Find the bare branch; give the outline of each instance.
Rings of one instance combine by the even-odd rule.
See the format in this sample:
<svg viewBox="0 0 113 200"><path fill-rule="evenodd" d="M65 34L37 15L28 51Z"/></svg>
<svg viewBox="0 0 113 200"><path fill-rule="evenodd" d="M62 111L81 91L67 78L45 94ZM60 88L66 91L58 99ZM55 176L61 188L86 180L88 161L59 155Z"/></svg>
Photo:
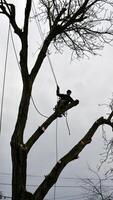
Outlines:
<svg viewBox="0 0 113 200"><path fill-rule="evenodd" d="M20 37L21 37L22 32L20 28L18 27L16 22L15 19L15 6L12 4L8 3L4 0L4 3L2 0L0 3L0 8L1 12L0 13L6 15L8 17L13 28L15 33Z"/></svg>
<svg viewBox="0 0 113 200"><path fill-rule="evenodd" d="M41 1L43 0L39 0L43 6L43 14L48 16L47 17L47 21L49 18L50 29L55 26L55 22L57 19L57 25L56 25L59 29L55 36L54 34L53 42L56 48L56 49L61 50L61 49L64 45L63 46L64 42L71 50L75 50L75 55L78 57L82 57L87 54L89 54L87 53L96 54L97 50L102 49L105 43L110 44L113 40L113 5L111 0L107 1L108 0L96 0L88 1L90 0L80 1L73 1L75 0L67 1L50 1L49 7L47 2L47 0ZM106 10L107 5L111 9L107 10ZM63 8L65 11L62 13ZM44 10L44 7L46 7L46 10ZM78 45L80 48L76 48ZM107 22L105 26L105 23L102 22ZM49 12L46 11L49 9ZM85 40L85 44L84 46L84 42Z"/></svg>
<svg viewBox="0 0 113 200"><path fill-rule="evenodd" d="M42 198L43 197L44 197L52 186L55 184L60 174L66 165L70 162L76 159L78 159L79 155L84 148L85 148L87 144L91 143L93 135L94 135L99 126L105 123L107 123L106 119L105 119L102 117L101 117L94 123L87 133L70 151L63 157L58 161L50 173L46 176L44 180L41 184L37 189L34 194L35 199L40 199L40 194Z"/></svg>
<svg viewBox="0 0 113 200"><path fill-rule="evenodd" d="M82 199L90 199L95 200L93 199L107 200L111 200L113 197L113 193L111 187L108 187L108 183L110 186L110 182L112 183L110 179L102 178L101 178L99 174L90 168L90 171L94 173L95 176L96 174L96 177L94 178L88 178L82 179L82 178L80 179L84 185L82 186L82 190L83 190L87 191L83 193L87 195L84 195L87 197Z"/></svg>
<svg viewBox="0 0 113 200"><path fill-rule="evenodd" d="M78 105L79 101L77 100L75 100L75 101L69 104L65 107L60 110L61 111L56 111L42 124L35 132L29 139L26 144L27 149L28 153L29 151L34 144L39 138L46 130L51 123L61 114L65 112L73 107Z"/></svg>

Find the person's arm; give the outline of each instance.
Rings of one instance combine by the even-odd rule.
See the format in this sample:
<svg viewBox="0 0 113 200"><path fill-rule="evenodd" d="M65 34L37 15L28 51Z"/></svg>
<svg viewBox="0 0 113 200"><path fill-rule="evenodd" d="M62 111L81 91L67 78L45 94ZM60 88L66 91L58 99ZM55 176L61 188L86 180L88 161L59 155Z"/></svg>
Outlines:
<svg viewBox="0 0 113 200"><path fill-rule="evenodd" d="M58 85L57 84L57 88L56 93L58 97L60 93L59 89L60 90Z"/></svg>
<svg viewBox="0 0 113 200"><path fill-rule="evenodd" d="M58 97L63 98L64 98L65 95L60 93L60 89L58 85L57 84L57 89L56 93Z"/></svg>

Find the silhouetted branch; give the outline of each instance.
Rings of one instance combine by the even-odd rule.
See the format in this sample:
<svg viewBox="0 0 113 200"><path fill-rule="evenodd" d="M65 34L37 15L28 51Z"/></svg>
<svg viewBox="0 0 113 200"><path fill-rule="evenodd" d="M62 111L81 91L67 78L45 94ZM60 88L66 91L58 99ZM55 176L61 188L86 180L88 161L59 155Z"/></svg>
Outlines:
<svg viewBox="0 0 113 200"><path fill-rule="evenodd" d="M51 1L48 5L47 0L40 0L40 1L43 6L43 12L42 12L46 17L49 22L50 26L50 30L51 32L51 27L53 27L57 25L59 28L59 32L56 32L56 36L53 40L53 42L56 48L60 50L62 48L63 44L65 44L71 49L75 52L76 57L81 57L89 53L96 54L97 50L103 48L103 44L112 42L112 40L109 36L113 36L113 5L111 0L95 0L91 1L87 0L82 1L84 2L71 0L71 1ZM111 7L111 11L109 13L106 9L106 5L107 6ZM103 22L107 22L108 25L107 29L105 26ZM58 22L55 24L56 20ZM99 14L102 13L102 15ZM85 45L84 43L85 40Z"/></svg>
<svg viewBox="0 0 113 200"><path fill-rule="evenodd" d="M16 13L14 4L7 3L7 1L3 0L5 1L0 1L0 13L3 14L8 17L13 28L15 33L20 37L21 37L21 33L22 33L21 29L17 26L17 24L15 20L15 15Z"/></svg>
<svg viewBox="0 0 113 200"><path fill-rule="evenodd" d="M27 0L26 4L25 13L24 26L24 31L26 35L27 38L28 36L28 29L29 19L31 8L32 0Z"/></svg>
<svg viewBox="0 0 113 200"><path fill-rule="evenodd" d="M79 102L80 101L76 100L75 101L69 104L65 107L60 110L61 111L56 111L42 124L35 132L29 139L26 144L27 149L28 153L29 151L34 144L39 138L46 130L51 123L61 114L67 111L75 106L77 106Z"/></svg>
<svg viewBox="0 0 113 200"><path fill-rule="evenodd" d="M79 155L84 148L85 148L87 144L91 143L92 139L93 136L100 125L104 124L108 124L106 119L105 119L102 117L95 121L95 122L83 138L63 157L59 160L53 168L51 172L46 176L44 180L41 184L37 189L34 194L35 199L40 199L40 196L43 197L46 195L49 190L56 182L60 174L66 165L70 162L74 160L79 158Z"/></svg>

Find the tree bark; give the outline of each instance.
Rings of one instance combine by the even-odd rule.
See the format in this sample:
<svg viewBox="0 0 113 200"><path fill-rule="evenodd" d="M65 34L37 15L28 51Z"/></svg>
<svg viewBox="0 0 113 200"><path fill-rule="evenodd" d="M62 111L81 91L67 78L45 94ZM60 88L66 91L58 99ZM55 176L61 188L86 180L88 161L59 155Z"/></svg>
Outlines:
<svg viewBox="0 0 113 200"><path fill-rule="evenodd" d="M25 198L26 194L26 182L27 158L27 150L26 146L23 142L23 136L27 120L28 111L29 107L31 92L31 87L28 81L28 84L24 84L23 89L21 101L20 103L18 116L14 132L11 139L11 147L12 165L12 200L28 200Z"/></svg>
<svg viewBox="0 0 113 200"><path fill-rule="evenodd" d="M16 144L12 144L11 147L12 163L12 200L24 200L23 197L26 190L26 177L27 161L27 156L26 149L23 144L18 144L18 143Z"/></svg>

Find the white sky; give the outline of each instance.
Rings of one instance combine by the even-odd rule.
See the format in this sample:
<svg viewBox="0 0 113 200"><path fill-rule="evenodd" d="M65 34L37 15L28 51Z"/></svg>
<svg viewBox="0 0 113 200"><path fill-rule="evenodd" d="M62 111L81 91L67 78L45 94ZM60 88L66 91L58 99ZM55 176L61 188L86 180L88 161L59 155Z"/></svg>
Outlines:
<svg viewBox="0 0 113 200"><path fill-rule="evenodd" d="M104 106L98 106L98 104L108 103L113 91L113 54L112 56L113 46L107 46L100 52L101 56L90 56L90 59L84 58L83 60L70 62L70 53L67 49L62 55L54 52L51 48L51 61L59 84L62 92L64 92L68 89L72 89L72 97L80 100L80 104L68 112L68 119L71 131L71 135L69 137L64 117L58 120L58 154L59 158L69 151L89 129L96 119L103 115L106 116L107 108ZM10 38L7 70L4 103L2 129L2 133L0 137L0 145L1 149L0 154L0 172L5 173L11 173L10 144L11 136L14 128L21 92L21 79ZM55 129L56 123L54 122L47 130L45 133L34 146L29 155L28 160L28 174L37 175L41 177L28 178L28 184L37 184L42 180L43 176L49 173L55 163L56 148L55 146L56 142ZM45 60L34 85L33 93L33 97L39 110L46 115L50 115L56 102L56 86L47 59ZM101 137L101 129L99 129L95 135L91 144L86 147L80 155L79 159L69 164L62 173L61 177L85 177L89 175L88 164L95 170L101 158L99 154L103 151L103 145ZM2 89L3 74L5 58L6 45L8 26L8 20L3 16L1 16L0 21L1 30L0 33L0 88ZM29 52L29 64L31 67L36 57L36 56L37 44L41 42L35 22L33 21L30 25L30 34L29 39L31 43ZM43 122L44 118L39 116L31 103L27 127L25 133L25 141L42 122ZM74 195L76 192L75 188L70 189L64 188L57 188L57 195ZM18 8L17 18L18 18L20 26L22 25L22 14L23 8L22 4L26 1L15 1ZM63 180L60 178L58 185L76 185L78 180ZM5 183L10 183L11 176L1 175L0 173L0 182ZM0 191L10 196L10 186L4 186L0 185ZM14 39L16 43L16 47L19 51L20 45L17 36L14 35ZM48 198L52 198L53 190L48 194ZM112 134L111 130L107 128L109 136ZM34 191L35 187L29 187L30 191ZM0 99L2 94L2 90L0 90ZM104 166L102 170L104 172Z"/></svg>

